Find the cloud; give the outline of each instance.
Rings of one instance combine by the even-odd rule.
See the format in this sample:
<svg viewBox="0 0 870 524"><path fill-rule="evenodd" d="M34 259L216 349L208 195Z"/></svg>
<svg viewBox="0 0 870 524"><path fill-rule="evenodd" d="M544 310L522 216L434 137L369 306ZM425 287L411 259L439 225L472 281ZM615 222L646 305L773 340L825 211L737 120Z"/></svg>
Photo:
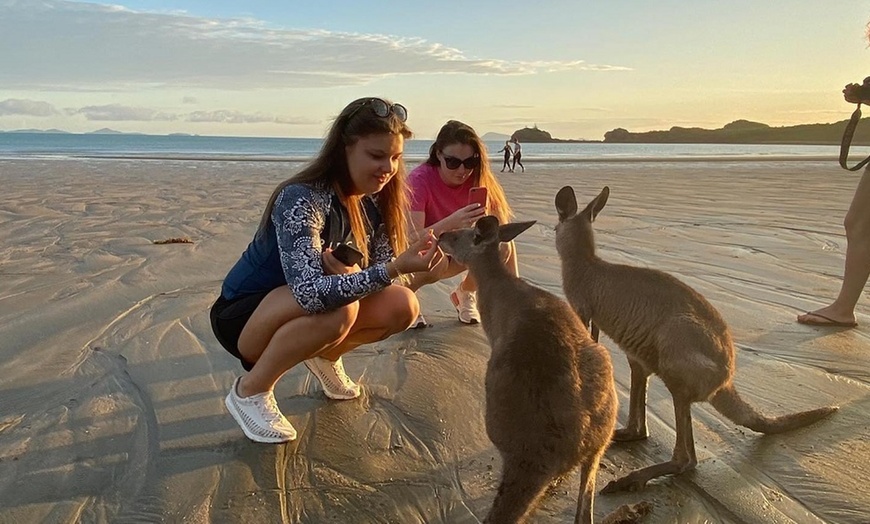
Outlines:
<svg viewBox="0 0 870 524"><path fill-rule="evenodd" d="M559 71L610 71L627 69L612 65L590 64L583 61L520 61L472 58L461 50L415 38L310 30L270 28L260 21L247 19L214 19L190 16L183 13L138 12L123 7L55 0L29 1L0 1L0 49L15 49L15 52L0 53L0 85L8 89L137 89L167 86L237 89L256 88L315 87L359 85L392 75L430 74L521 75Z"/></svg>
<svg viewBox="0 0 870 524"><path fill-rule="evenodd" d="M196 98L192 96L184 96L182 100L183 105L184 104L195 104L198 102L197 98Z"/></svg>
<svg viewBox="0 0 870 524"><path fill-rule="evenodd" d="M66 112L71 115L83 115L87 120L94 121L173 121L178 119L178 115L163 112L148 108L127 106L116 104L93 106L88 106L77 109L67 109Z"/></svg>
<svg viewBox="0 0 870 524"><path fill-rule="evenodd" d="M305 118L293 118L284 116L259 113L247 113L231 110L199 111L187 113L169 113L146 107L134 107L117 104L91 106L64 109L66 113L72 116L81 115L90 121L177 121L181 120L189 122L200 123L206 122L213 123L241 124L254 123L273 123L291 125L304 125L319 124L319 121Z"/></svg>
<svg viewBox="0 0 870 524"><path fill-rule="evenodd" d="M13 115L46 116L51 116L59 113L55 107L47 102L31 100L15 99L8 99L0 102L0 116Z"/></svg>
<svg viewBox="0 0 870 524"><path fill-rule="evenodd" d="M245 113L237 111L227 110L217 110L215 111L199 111L193 112L187 115L186 120L190 122L214 122L234 124L251 123L274 123L294 125L308 125L321 123L319 121L301 118L290 118L264 114L260 113Z"/></svg>

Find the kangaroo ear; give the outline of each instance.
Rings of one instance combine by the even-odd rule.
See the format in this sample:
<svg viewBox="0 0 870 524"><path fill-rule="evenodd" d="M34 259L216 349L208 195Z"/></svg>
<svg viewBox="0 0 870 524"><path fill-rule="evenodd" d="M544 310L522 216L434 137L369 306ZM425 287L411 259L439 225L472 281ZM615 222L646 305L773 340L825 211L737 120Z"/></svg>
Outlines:
<svg viewBox="0 0 870 524"><path fill-rule="evenodd" d="M497 239L499 232L499 222L497 217L489 215L483 217L476 222L473 243L477 245L483 242L489 242Z"/></svg>
<svg viewBox="0 0 870 524"><path fill-rule="evenodd" d="M499 227L499 242L509 242L536 223L536 221L526 221L528 222L509 223Z"/></svg>
<svg viewBox="0 0 870 524"><path fill-rule="evenodd" d="M582 212L584 214L589 214L590 222L594 222L600 212L604 207L608 199L610 190L608 186L605 186L597 197L590 202Z"/></svg>
<svg viewBox="0 0 870 524"><path fill-rule="evenodd" d="M575 194L571 186L565 186L559 190L555 198L555 205L560 222L562 222L573 216L577 211L577 203Z"/></svg>

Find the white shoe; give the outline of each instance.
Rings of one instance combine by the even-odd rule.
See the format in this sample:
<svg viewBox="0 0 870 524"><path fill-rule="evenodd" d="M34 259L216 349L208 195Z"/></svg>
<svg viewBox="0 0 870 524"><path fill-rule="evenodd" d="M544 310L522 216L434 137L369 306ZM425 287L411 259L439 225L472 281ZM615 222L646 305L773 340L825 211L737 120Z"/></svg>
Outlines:
<svg viewBox="0 0 870 524"><path fill-rule="evenodd" d="M241 427L246 436L255 442L268 443L280 443L294 440L297 435L296 431L278 408L273 392L269 391L243 398L238 395L237 388L241 377L237 377L234 382L225 402L230 413Z"/></svg>
<svg viewBox="0 0 870 524"><path fill-rule="evenodd" d="M476 324L480 322L480 317L476 303L476 292L463 291L458 286L450 295L451 300L458 313L460 321L467 324Z"/></svg>
<svg viewBox="0 0 870 524"><path fill-rule="evenodd" d="M337 400L349 400L359 397L361 391L360 386L351 380L347 375L340 357L335 362L319 357L314 357L304 362L306 366L319 380L327 397Z"/></svg>
<svg viewBox="0 0 870 524"><path fill-rule="evenodd" d="M414 322L408 329L414 329L425 328L430 325L425 319L422 314L419 314Z"/></svg>

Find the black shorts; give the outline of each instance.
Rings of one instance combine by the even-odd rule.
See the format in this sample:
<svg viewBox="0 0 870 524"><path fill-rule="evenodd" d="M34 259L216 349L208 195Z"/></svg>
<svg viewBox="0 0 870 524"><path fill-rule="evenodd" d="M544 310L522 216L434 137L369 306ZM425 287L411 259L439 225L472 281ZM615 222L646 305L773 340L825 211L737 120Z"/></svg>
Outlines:
<svg viewBox="0 0 870 524"><path fill-rule="evenodd" d="M260 293L241 296L228 301L221 295L213 305L210 312L211 325L216 338L225 349L240 361L243 368L247 371L252 370L253 364L245 360L238 348L238 341L241 333L247 322L260 303L269 292Z"/></svg>

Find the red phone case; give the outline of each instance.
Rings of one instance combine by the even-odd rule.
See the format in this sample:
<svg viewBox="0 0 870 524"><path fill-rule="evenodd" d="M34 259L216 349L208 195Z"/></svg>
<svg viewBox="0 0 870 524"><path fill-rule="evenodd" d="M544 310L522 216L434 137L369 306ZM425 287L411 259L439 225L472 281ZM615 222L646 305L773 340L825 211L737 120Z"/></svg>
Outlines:
<svg viewBox="0 0 870 524"><path fill-rule="evenodd" d="M469 192L469 203L477 203L486 209L488 202L488 193L486 187L472 187Z"/></svg>

